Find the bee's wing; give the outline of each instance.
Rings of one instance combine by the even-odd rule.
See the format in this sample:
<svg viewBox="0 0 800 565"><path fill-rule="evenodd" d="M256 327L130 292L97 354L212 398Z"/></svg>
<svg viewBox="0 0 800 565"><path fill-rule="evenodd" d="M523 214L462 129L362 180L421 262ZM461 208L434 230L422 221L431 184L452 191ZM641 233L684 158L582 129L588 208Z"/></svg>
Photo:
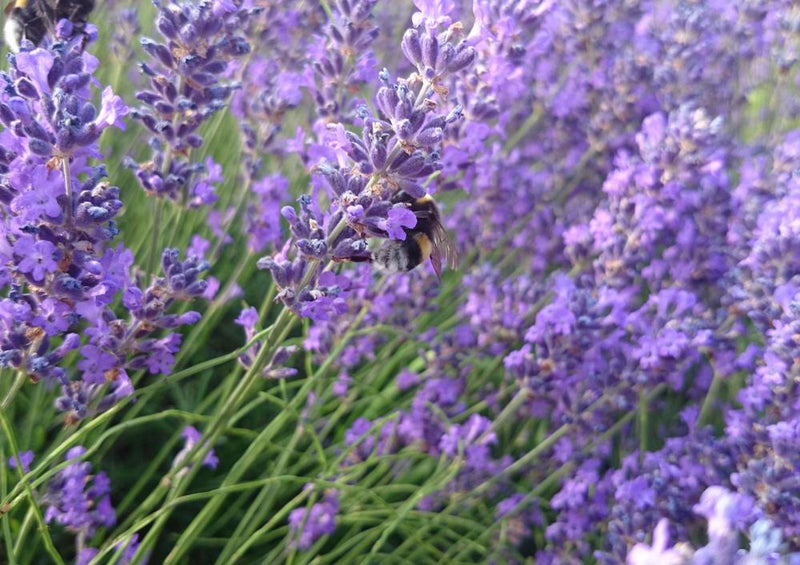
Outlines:
<svg viewBox="0 0 800 565"><path fill-rule="evenodd" d="M444 227L439 223L435 223L432 232L432 242L431 261L437 276L437 278L441 279L442 263L452 270L458 269L458 254L454 243Z"/></svg>
<svg viewBox="0 0 800 565"><path fill-rule="evenodd" d="M59 19L65 17L74 23L78 20L83 24L95 6L94 0L51 0L50 3L54 13L57 14Z"/></svg>
<svg viewBox="0 0 800 565"><path fill-rule="evenodd" d="M59 0L35 0L33 4L38 17L44 20L48 31L52 34L54 34L58 4Z"/></svg>
<svg viewBox="0 0 800 565"><path fill-rule="evenodd" d="M447 231L441 223L438 214L432 213L426 210L414 210L415 215L419 218L429 220L432 225L432 241L431 262L437 277L441 279L442 266L443 262L449 268L453 270L457 269L458 265L458 254L454 243Z"/></svg>

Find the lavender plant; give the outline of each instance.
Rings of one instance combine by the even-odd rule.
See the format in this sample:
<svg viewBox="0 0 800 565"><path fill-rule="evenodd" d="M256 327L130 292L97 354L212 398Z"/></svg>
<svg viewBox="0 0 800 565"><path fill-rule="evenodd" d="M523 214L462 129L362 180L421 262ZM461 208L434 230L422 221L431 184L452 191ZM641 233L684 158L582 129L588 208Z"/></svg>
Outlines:
<svg viewBox="0 0 800 565"><path fill-rule="evenodd" d="M476 563L741 565L800 563L797 361L800 266L796 260L800 154L796 84L799 10L792 2L440 0L384 1L163 0L144 5L120 1L97 6L86 24L54 20L36 45L24 36L0 73L0 537L4 563ZM387 273L380 256L418 237L431 218L414 203L432 197L461 257L459 269L443 271L427 261L406 273Z"/></svg>

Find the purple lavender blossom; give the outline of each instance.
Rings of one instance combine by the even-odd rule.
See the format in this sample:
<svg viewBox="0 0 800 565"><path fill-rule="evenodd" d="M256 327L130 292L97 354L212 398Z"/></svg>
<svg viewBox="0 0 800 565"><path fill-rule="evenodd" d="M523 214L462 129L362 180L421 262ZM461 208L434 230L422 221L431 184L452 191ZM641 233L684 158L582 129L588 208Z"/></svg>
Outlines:
<svg viewBox="0 0 800 565"><path fill-rule="evenodd" d="M323 35L318 36L311 44L308 53L309 62L305 74L313 74L313 79L308 84L322 120L326 122L350 120L354 109L350 93L359 91L365 85L377 78L377 73L375 57L370 48L372 43L378 35L378 29L373 25L372 12L378 0L349 0L345 2L336 2L332 11L332 18Z"/></svg>
<svg viewBox="0 0 800 565"><path fill-rule="evenodd" d="M204 140L197 132L198 128L224 106L239 84L225 79L229 61L248 53L251 48L240 32L246 20L254 11L240 8L241 2L235 2L220 11L213 2L192 3L188 1L164 4L155 0L158 11L156 26L162 37L160 42L143 36L141 44L151 61L141 64L141 72L150 80L150 89L137 92L136 97L143 105L132 112L132 116L146 127L151 134L152 160L142 163L128 162L143 188L152 195L169 198L191 207L210 205L217 199L213 189L215 178L214 165L194 163L187 157L189 151L202 145Z"/></svg>
<svg viewBox="0 0 800 565"><path fill-rule="evenodd" d="M298 371L293 367L285 366L290 357L300 348L296 346L282 346L277 348L271 359L261 372L265 378L279 379L294 376ZM247 307L242 310L234 322L244 328L246 341L250 341L256 335L259 318L258 311L253 307ZM240 356L239 360L242 365L247 368L251 367L257 356L262 343L258 341L245 353Z"/></svg>
<svg viewBox="0 0 800 565"><path fill-rule="evenodd" d="M23 451L19 453L19 462L20 462L22 471L26 473L30 472L30 466L33 461L34 457L34 452L29 450L27 451ZM17 468L18 464L17 458L12 456L8 458L8 464L10 468L15 469Z"/></svg>
<svg viewBox="0 0 800 565"><path fill-rule="evenodd" d="M2 364L25 370L33 381L45 380L62 390L55 406L66 412L68 421L86 417L90 406L101 411L134 392L126 369L148 367L151 372L168 372L179 342L177 335L154 339L152 332L198 321L198 313L171 315L163 311L175 300L184 300L203 293L206 283L197 276L206 266L190 261L165 264L170 278L156 280L150 289L141 292L131 274L132 254L122 246L108 243L119 233L114 221L122 206L118 188L105 181L105 166L90 166L89 159L102 158L96 144L101 133L112 126L124 129L127 106L107 87L101 92L99 108L93 104L94 82L92 75L99 62L84 49L88 41L82 36L64 37L50 48L23 49L12 61L12 69L0 78L7 87L0 96L0 119L7 128L0 134L8 159L0 174L7 220L1 229L8 296L3 299L5 320L2 341ZM59 365L64 356L76 349L81 349L77 380ZM110 306L121 293L131 319L119 318Z"/></svg>
<svg viewBox="0 0 800 565"><path fill-rule="evenodd" d="M175 457L172 464L173 468L181 468L183 473L188 469L184 462L186 456L198 443L203 436L197 429L192 426L186 426L182 431L181 435L185 441L184 446L181 450ZM202 465L214 470L220 462L212 448L206 454L203 460Z"/></svg>
<svg viewBox="0 0 800 565"><path fill-rule="evenodd" d="M325 284L321 278L334 278L323 272L326 261L371 262L371 254L366 240L370 237L405 239L405 229L415 225L416 219L409 210L394 206L391 200L400 190L418 198L424 194L423 181L440 169L439 152L445 130L463 117L460 107L449 103L443 81L464 71L474 62L474 50L458 39L457 29L436 36L426 35L430 49L441 49L442 57L425 61L436 68L424 76L414 73L406 79L392 79L387 72L381 74L382 86L375 97L378 111L375 115L363 105L358 112L362 135L346 130L343 123L331 123L322 128L320 158L311 171L318 175L314 181L326 191L333 206L325 212L307 195L301 196L299 210L285 206L280 213L288 221L296 253L287 247L272 257L263 257L258 267L270 270L280 289L279 298L301 315L322 321L344 312L342 300L354 282L336 276L336 284ZM368 6L357 2L348 8L357 12ZM439 106L431 101L434 95L441 99ZM471 54L463 62L460 53Z"/></svg>
<svg viewBox="0 0 800 565"><path fill-rule="evenodd" d="M111 528L116 522L116 515L110 501L110 481L103 471L92 476L90 463L78 460L86 452L84 447L73 447L66 454L66 461L76 460L58 473L48 484L47 492L43 497L46 504L45 521L57 523L76 534L91 537L98 527Z"/></svg>
<svg viewBox="0 0 800 565"><path fill-rule="evenodd" d="M308 550L322 536L334 534L336 527L336 519L340 509L338 494L336 490L329 490L324 493L323 500L314 504L309 508L296 508L289 513L289 522L290 534L293 538L293 545L302 550ZM305 489L313 490L313 485L308 484Z"/></svg>
<svg viewBox="0 0 800 565"><path fill-rule="evenodd" d="M403 207L396 207L389 210L386 220L379 221L377 227L385 231L390 239L401 240L406 240L406 229L411 229L416 225L417 221L416 215L411 211Z"/></svg>

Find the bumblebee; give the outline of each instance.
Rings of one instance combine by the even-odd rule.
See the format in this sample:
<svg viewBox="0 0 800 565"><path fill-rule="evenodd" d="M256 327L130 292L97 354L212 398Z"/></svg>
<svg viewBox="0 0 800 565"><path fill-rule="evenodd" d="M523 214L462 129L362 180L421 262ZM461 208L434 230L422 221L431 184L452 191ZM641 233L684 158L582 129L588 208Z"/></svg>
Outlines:
<svg viewBox="0 0 800 565"><path fill-rule="evenodd" d="M406 233L406 240L386 240L378 250L373 254L372 261L381 268L390 273L410 271L430 259L437 277L441 278L443 264L452 269L456 269L458 264L457 253L454 244L441 222L441 216L434 199L427 194L421 198L414 198L405 192L401 191L391 199L393 203L404 203L416 216L417 222L413 229L403 229Z"/></svg>
<svg viewBox="0 0 800 565"><path fill-rule="evenodd" d="M34 45L39 45L47 34L54 34L55 24L62 19L68 19L80 29L85 23L95 4L94 0L11 0L5 9L4 39L6 43L13 52L18 52L21 44L24 39L31 41Z"/></svg>

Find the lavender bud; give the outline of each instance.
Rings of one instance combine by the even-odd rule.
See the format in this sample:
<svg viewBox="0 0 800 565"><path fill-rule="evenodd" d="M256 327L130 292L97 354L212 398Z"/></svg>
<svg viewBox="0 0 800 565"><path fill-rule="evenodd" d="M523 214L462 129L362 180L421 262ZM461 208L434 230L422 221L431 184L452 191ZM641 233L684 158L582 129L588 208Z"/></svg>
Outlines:
<svg viewBox="0 0 800 565"><path fill-rule="evenodd" d="M425 189L419 184L411 180L407 179L399 179L398 184L401 190L402 190L414 198L422 198L426 193Z"/></svg>
<svg viewBox="0 0 800 565"><path fill-rule="evenodd" d="M175 25L174 21L163 12L162 12L158 18L156 22L157 28L162 35L169 39L176 40L178 33L177 27Z"/></svg>
<svg viewBox="0 0 800 565"><path fill-rule="evenodd" d="M461 104L456 105L448 114L445 119L445 122L449 124L463 119L464 118L463 107Z"/></svg>
<svg viewBox="0 0 800 565"><path fill-rule="evenodd" d="M436 67L438 69L447 69L448 65L455 56L456 51L451 43L446 43L441 46L437 60Z"/></svg>
<svg viewBox="0 0 800 565"><path fill-rule="evenodd" d="M381 142L377 142L370 148L370 159L376 168L381 169L386 165L387 153L387 149L385 145Z"/></svg>
<svg viewBox="0 0 800 565"><path fill-rule="evenodd" d="M284 364L293 355L299 350L299 346L287 346L279 347L273 357L270 364L272 366Z"/></svg>
<svg viewBox="0 0 800 565"><path fill-rule="evenodd" d="M423 36L421 41L422 55L422 61L429 69L435 69L439 53L439 43L437 38L428 33Z"/></svg>
<svg viewBox="0 0 800 565"><path fill-rule="evenodd" d="M28 145L31 152L37 155L44 157L50 157L53 152L51 144L47 142L40 139L31 139L28 141Z"/></svg>
<svg viewBox="0 0 800 565"><path fill-rule="evenodd" d="M383 114L388 117L392 117L394 115L394 111L400 100L395 89L390 87L381 87L376 95L378 106Z"/></svg>
<svg viewBox="0 0 800 565"><path fill-rule="evenodd" d="M146 53L151 56L161 61L165 66L170 67L176 62L172 57L172 55L166 47L158 43L147 37L142 37L139 42Z"/></svg>
<svg viewBox="0 0 800 565"><path fill-rule="evenodd" d="M398 166L393 165L392 170L397 174L404 177L417 177L423 175L422 170L425 164L425 157L421 152L416 151L411 156Z"/></svg>
<svg viewBox="0 0 800 565"><path fill-rule="evenodd" d="M286 266L277 264L272 257L267 256L258 260L257 265L258 268L264 270L269 270L278 286L283 288L287 287L291 284L292 280L291 272Z"/></svg>
<svg viewBox="0 0 800 565"><path fill-rule="evenodd" d="M469 67L474 62L477 57L477 52L470 46L462 46L454 56L448 61L446 68L447 72L454 73L461 71Z"/></svg>
<svg viewBox="0 0 800 565"><path fill-rule="evenodd" d="M406 141L410 140L413 135L413 128L411 122L407 119L403 119L395 125L395 130L399 139Z"/></svg>
<svg viewBox="0 0 800 565"><path fill-rule="evenodd" d="M431 146L439 144L443 138L444 132L441 128L435 127L423 129L417 136L416 139L417 143L423 146Z"/></svg>
<svg viewBox="0 0 800 565"><path fill-rule="evenodd" d="M327 252L327 245L324 240L316 239L311 240L305 239L299 239L296 244L303 254L311 258L319 258L324 257Z"/></svg>
<svg viewBox="0 0 800 565"><path fill-rule="evenodd" d="M17 120L16 114L4 103L0 103L0 122L2 122L5 127L10 128L12 127L12 123Z"/></svg>
<svg viewBox="0 0 800 565"><path fill-rule="evenodd" d="M186 289L185 293L190 296L202 296L205 292L208 287L208 281L204 279L192 282Z"/></svg>
<svg viewBox="0 0 800 565"><path fill-rule="evenodd" d="M31 80L25 77L23 77L16 82L15 86L18 93L22 96L29 99L35 100L39 100L39 94L38 90Z"/></svg>
<svg viewBox="0 0 800 565"><path fill-rule="evenodd" d="M418 66L422 63L422 48L418 31L415 29L408 29L405 33L402 39L401 47L406 57L413 65Z"/></svg>
<svg viewBox="0 0 800 565"><path fill-rule="evenodd" d="M32 120L28 125L23 128L23 130L28 137L49 142L50 136L46 130L42 126L38 121Z"/></svg>

